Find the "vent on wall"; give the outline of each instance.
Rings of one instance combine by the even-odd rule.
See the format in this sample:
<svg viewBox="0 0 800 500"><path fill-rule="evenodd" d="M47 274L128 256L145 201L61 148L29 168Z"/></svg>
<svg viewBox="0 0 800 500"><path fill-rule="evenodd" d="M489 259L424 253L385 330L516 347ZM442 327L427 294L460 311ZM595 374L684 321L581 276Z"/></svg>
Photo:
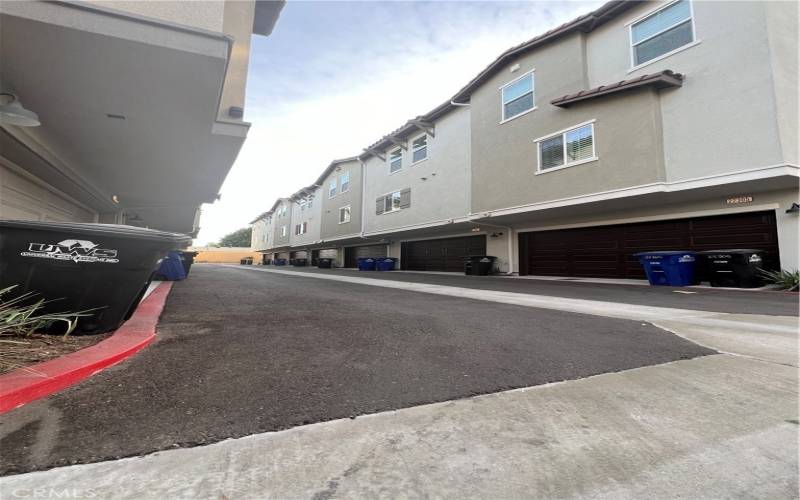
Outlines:
<svg viewBox="0 0 800 500"><path fill-rule="evenodd" d="M243 116L243 108L234 106L230 106L228 111L228 115L234 118L242 118Z"/></svg>

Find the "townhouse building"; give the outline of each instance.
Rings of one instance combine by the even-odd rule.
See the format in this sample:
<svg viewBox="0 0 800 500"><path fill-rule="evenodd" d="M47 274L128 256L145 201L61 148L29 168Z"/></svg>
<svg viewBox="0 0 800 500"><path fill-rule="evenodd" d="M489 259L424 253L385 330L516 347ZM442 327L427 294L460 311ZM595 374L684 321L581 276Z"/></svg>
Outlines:
<svg viewBox="0 0 800 500"><path fill-rule="evenodd" d="M290 259L306 259L310 265L316 259L316 253L312 254L313 247L319 244L320 240L321 216L321 205L318 198L319 186L313 185L302 189L293 194L289 200L292 204L291 210Z"/></svg>
<svg viewBox="0 0 800 500"><path fill-rule="evenodd" d="M272 212L268 211L261 214L249 223L252 227L251 242L251 249L258 252L262 252L262 262L265 263L272 257L266 254L274 245L274 230L272 224Z"/></svg>
<svg viewBox="0 0 800 500"><path fill-rule="evenodd" d="M353 267L357 248L361 249L362 253L373 253L380 254L386 250L380 247L364 250L364 239L362 235L362 198L363 190L361 161L357 156L333 161L318 178L315 184L321 188L319 198L321 209L320 246L317 257L334 259L334 267Z"/></svg>
<svg viewBox="0 0 800 500"><path fill-rule="evenodd" d="M640 251L666 249L758 248L767 251L765 261L772 268L798 269L798 41L797 4L788 2L705 2L680 0L659 2L613 2L504 52L447 102L389 134L359 154L363 223L357 240L354 232L340 242L342 266L353 267L355 256L390 256L400 258L400 268L412 270L459 271L466 255L496 255L498 272L538 275L640 278L643 272L633 254ZM320 235L328 234L330 222L324 218Z"/></svg>
<svg viewBox="0 0 800 500"><path fill-rule="evenodd" d="M288 198L279 198L273 205L271 209L272 215L271 225L272 225L273 242L271 247L266 252L271 260L280 259L290 260L290 255L292 210L293 202Z"/></svg>
<svg viewBox="0 0 800 500"><path fill-rule="evenodd" d="M83 2L24 0L3 0L0 9L0 218L73 222L98 222L134 225L194 234L198 228L200 204L213 202L246 137L250 125L243 118L251 36L270 35L283 6L283 1L210 0L205 2L96 0Z"/></svg>

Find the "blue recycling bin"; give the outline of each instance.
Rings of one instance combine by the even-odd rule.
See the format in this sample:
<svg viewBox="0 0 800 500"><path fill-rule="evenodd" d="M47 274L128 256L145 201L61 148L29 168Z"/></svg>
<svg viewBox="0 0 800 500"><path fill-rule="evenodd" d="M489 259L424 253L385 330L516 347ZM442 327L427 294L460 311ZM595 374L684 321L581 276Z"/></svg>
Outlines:
<svg viewBox="0 0 800 500"><path fill-rule="evenodd" d="M695 283L695 269L696 253L691 251L655 251L651 252L642 252L634 254L639 260L644 269L650 284L658 286L688 286Z"/></svg>
<svg viewBox="0 0 800 500"><path fill-rule="evenodd" d="M161 276L166 280L171 281L178 281L186 278L186 274L180 253L176 251L170 251L164 259L162 259L157 274Z"/></svg>
<svg viewBox="0 0 800 500"><path fill-rule="evenodd" d="M358 267L359 271L376 271L376 259L369 257L358 258Z"/></svg>
<svg viewBox="0 0 800 500"><path fill-rule="evenodd" d="M388 257L386 258L381 258L377 260L376 269L378 271L391 271L395 270L397 258L392 258Z"/></svg>

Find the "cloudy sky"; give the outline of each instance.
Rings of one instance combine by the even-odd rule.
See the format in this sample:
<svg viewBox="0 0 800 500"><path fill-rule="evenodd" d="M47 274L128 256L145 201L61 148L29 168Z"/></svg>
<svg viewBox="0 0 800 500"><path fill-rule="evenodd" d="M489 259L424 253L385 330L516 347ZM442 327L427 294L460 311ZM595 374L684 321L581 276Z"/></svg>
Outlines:
<svg viewBox="0 0 800 500"><path fill-rule="evenodd" d="M197 244L205 244L246 225L258 214L269 209L275 200L313 182L331 160L358 154L362 149L414 116L427 112L450 97L504 50L599 6L603 1L473 2L306 2L289 0L286 5L271 37L254 36L244 118L252 124L247 140L221 191L221 201L203 207Z"/></svg>

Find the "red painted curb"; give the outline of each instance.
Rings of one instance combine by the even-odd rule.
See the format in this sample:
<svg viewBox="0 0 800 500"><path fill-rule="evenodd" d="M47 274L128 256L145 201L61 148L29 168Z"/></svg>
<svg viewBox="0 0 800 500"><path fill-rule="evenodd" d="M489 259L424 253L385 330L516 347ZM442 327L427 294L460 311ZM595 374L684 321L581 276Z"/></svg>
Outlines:
<svg viewBox="0 0 800 500"><path fill-rule="evenodd" d="M6 412L75 384L132 355L147 345L155 339L156 326L172 286L172 282L164 282L157 287L138 307L132 317L127 321L109 338L92 346L58 358L15 370L9 373L0 375L0 414Z"/></svg>

